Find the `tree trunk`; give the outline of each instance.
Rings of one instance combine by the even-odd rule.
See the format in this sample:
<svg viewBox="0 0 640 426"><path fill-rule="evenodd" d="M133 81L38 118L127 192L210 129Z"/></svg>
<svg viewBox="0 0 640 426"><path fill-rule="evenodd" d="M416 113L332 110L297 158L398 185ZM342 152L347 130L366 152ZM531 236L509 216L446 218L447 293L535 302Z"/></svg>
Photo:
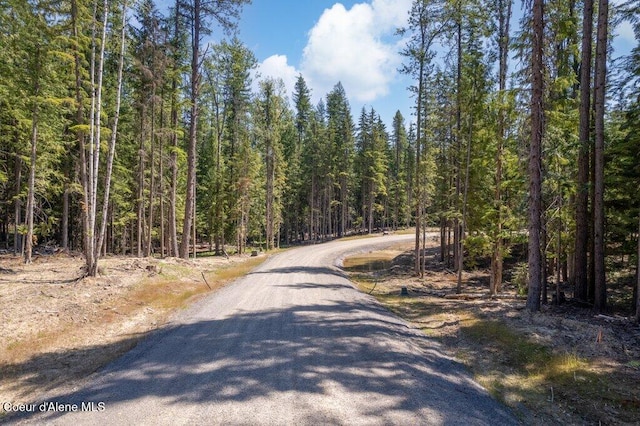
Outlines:
<svg viewBox="0 0 640 426"><path fill-rule="evenodd" d="M155 87L152 92L151 111L150 145L150 159L149 163L150 171L150 180L148 204L147 240L145 246L145 257L149 257L152 252L152 239L154 215L155 183L155 139L156 135L155 124Z"/></svg>
<svg viewBox="0 0 640 426"><path fill-rule="evenodd" d="M64 188L63 196L63 200L61 224L61 246L62 250L67 251L69 250L69 209L70 205L69 198L69 187L67 182Z"/></svg>
<svg viewBox="0 0 640 426"><path fill-rule="evenodd" d="M22 243L22 235L19 231L19 227L21 223L22 212L22 204L20 196L22 181L22 157L16 153L15 158L15 167L14 171L15 187L14 216L14 247L13 254L16 255L21 251Z"/></svg>
<svg viewBox="0 0 640 426"><path fill-rule="evenodd" d="M171 119L172 135L171 133L172 147L170 158L171 176L168 223L169 243L168 251L170 256L178 257L177 219L176 211L177 197L178 173L178 159L177 155L178 141L177 129L178 125L178 121L177 100L175 99L177 88L177 84L175 80L172 84L172 88L174 99L172 99L171 114Z"/></svg>
<svg viewBox="0 0 640 426"><path fill-rule="evenodd" d="M124 57L125 51L126 17L126 10L127 6L126 1L123 4L120 41L121 45L118 68L117 87L115 113L111 133L104 182L104 189L102 211L102 220L95 247L95 253L92 264L89 271L90 276L96 276L98 269L98 261L100 256L100 252L105 242L105 237L108 217L110 193L111 180L117 137L123 80Z"/></svg>
<svg viewBox="0 0 640 426"><path fill-rule="evenodd" d="M473 123L472 120L469 124L469 139L467 145L465 175L465 183L463 195L462 216L462 220L460 224L460 230L457 272L457 293L460 294L462 290L462 274L464 267L464 242L466 230L468 195L471 153L471 147Z"/></svg>
<svg viewBox="0 0 640 426"><path fill-rule="evenodd" d="M196 190L195 185L194 183L193 194L193 225L192 229L193 245L193 259L195 260L197 256L197 238L196 217Z"/></svg>
<svg viewBox="0 0 640 426"><path fill-rule="evenodd" d="M421 164L422 126L422 110L424 79L424 72L425 64L423 59L419 65L418 87L416 113L417 114L416 127L416 160L415 183L416 198L415 201L416 206L415 257L415 272L422 277L424 273L421 266L421 258L420 229L422 221L422 203ZM421 48L424 49L424 36Z"/></svg>
<svg viewBox="0 0 640 426"><path fill-rule="evenodd" d="M144 200L145 174L145 148L144 144L145 140L145 107L143 106L141 111L140 124L141 132L139 144L138 159L138 180L137 209L137 257L143 257L144 254L143 249L143 230L145 202Z"/></svg>
<svg viewBox="0 0 640 426"><path fill-rule="evenodd" d="M266 249L271 250L274 246L274 240L275 236L274 229L274 180L275 176L274 173L275 169L274 164L274 157L273 148L271 145L271 141L268 141L266 149L266 217Z"/></svg>
<svg viewBox="0 0 640 426"><path fill-rule="evenodd" d="M592 46L593 0L584 0L582 48L580 74L580 83L579 134L580 146L578 156L578 174L576 200L575 245L573 268L574 292L574 298L583 301L587 301L588 289L587 272L588 266L588 239L589 229L588 206L590 134L591 94L591 68Z"/></svg>
<svg viewBox="0 0 640 426"><path fill-rule="evenodd" d="M559 214L559 217L557 218L558 228L557 226L556 247L556 274L555 291L556 301L559 303L561 299L560 296L561 271L562 267L562 250L563 252L562 235L563 228L562 223L562 219ZM559 194L557 198L557 203L560 209L562 208L563 199L562 194Z"/></svg>
<svg viewBox="0 0 640 426"><path fill-rule="evenodd" d="M594 285L595 290L594 297L594 310L601 312L606 309L606 295L605 252L604 229L604 145L605 134L604 123L606 88L606 71L608 28L608 0L599 0L596 54L595 91L594 97L595 109L595 189L594 212Z"/></svg>
<svg viewBox="0 0 640 426"><path fill-rule="evenodd" d="M462 243L461 227L459 216L461 212L461 205L460 200L462 189L462 176L462 169L461 165L462 161L462 111L462 62L463 58L462 47L462 17L461 2L457 1L456 32L457 59L456 70L456 154L455 165L456 169L455 186L455 209L456 215L454 218L454 263L457 272L461 265L460 260L461 255L460 251Z"/></svg>
<svg viewBox="0 0 640 426"><path fill-rule="evenodd" d="M97 64L99 69L95 70L95 36L92 50L91 73L92 102L90 124L90 142L88 162L88 173L83 180L87 214L87 220L85 224L85 245L84 250L87 272L88 276L95 276L97 272L97 263L95 258L101 247L96 247L97 193L99 166L101 131L102 91L104 68L104 60L108 22L108 2L104 0L103 5L103 17L99 58ZM97 2L94 11L94 18L97 18Z"/></svg>
<svg viewBox="0 0 640 426"><path fill-rule="evenodd" d="M548 268L547 259L548 237L548 217L545 210L544 205L542 208L542 231L541 236L542 240L541 245L541 268L542 274L541 278L542 282L541 297L541 303L545 306L548 302Z"/></svg>
<svg viewBox="0 0 640 426"><path fill-rule="evenodd" d="M532 73L531 136L528 168L529 172L529 198L528 203L529 207L528 242L528 272L529 276L527 301L526 306L530 312L540 311L541 281L541 266L542 268L540 245L541 223L541 147L544 128L543 93L543 64L544 0L533 0L533 26Z"/></svg>
<svg viewBox="0 0 640 426"><path fill-rule="evenodd" d="M177 204L178 166L177 148L178 148L178 86L177 76L174 76L171 85L171 98L170 125L172 130L171 135L171 144L172 148L170 156L171 176L168 225L169 240L168 255L177 257L179 253L178 249L176 204ZM180 0L176 0L175 9L174 33L177 41L180 31ZM176 50L179 48L174 46Z"/></svg>
<svg viewBox="0 0 640 426"><path fill-rule="evenodd" d="M190 116L189 135L187 151L187 183L185 205L185 215L183 225L182 239L180 246L180 258L189 259L189 247L192 222L195 227L193 219L195 199L196 175L196 161L197 133L199 110L198 100L200 84L200 53L201 11L201 0L193 0L192 43L191 69L190 80L190 99L191 103Z"/></svg>
<svg viewBox="0 0 640 426"><path fill-rule="evenodd" d="M637 255L636 284L636 302L635 300L636 306L635 317L637 322L640 323L640 213L639 215L638 239L637 250Z"/></svg>
<svg viewBox="0 0 640 426"><path fill-rule="evenodd" d="M100 51L97 74L97 95L95 99L95 113L93 120L94 137L91 142L92 144L92 160L90 177L90 213L89 220L91 229L90 233L92 241L90 246L93 251L91 262L87 262L89 276L95 276L97 272L97 257L100 253L101 247L97 245L100 237L96 235L97 227L97 214L98 184L101 148L101 129L102 97L104 73L105 52L106 48L109 7L108 0L105 0L103 4L103 14L102 33Z"/></svg>
<svg viewBox="0 0 640 426"><path fill-rule="evenodd" d="M499 87L499 105L498 128L496 158L496 171L495 192L494 197L496 213L496 228L494 238L494 244L491 262L490 291L490 295L493 296L500 292L502 288L503 264L503 245L502 230L503 226L502 207L502 168L503 152L506 129L506 113L505 109L506 81L508 66L509 38L509 33L512 5L512 0L499 0L498 5L498 17L499 33L498 37L499 55L499 69L498 73Z"/></svg>
<svg viewBox="0 0 640 426"><path fill-rule="evenodd" d="M25 244L24 261L26 264L30 264L32 260L32 253L34 238L34 207L35 177L37 154L38 124L38 104L34 100L34 107L32 119L31 140L30 165L30 170L28 182L28 194L26 210L27 231ZM36 80L34 93L34 97L39 96L39 84ZM39 50L35 55L39 58Z"/></svg>
<svg viewBox="0 0 640 426"><path fill-rule="evenodd" d="M164 146L165 142L164 133L163 136L159 138L159 190L160 228L159 226L160 234L159 238L160 240L160 257L165 258L165 209L164 200L165 196L164 173L164 164L165 160L164 155ZM160 115L161 120L160 127L164 132L165 126L164 99L164 94L162 94L160 98L164 101L161 102Z"/></svg>

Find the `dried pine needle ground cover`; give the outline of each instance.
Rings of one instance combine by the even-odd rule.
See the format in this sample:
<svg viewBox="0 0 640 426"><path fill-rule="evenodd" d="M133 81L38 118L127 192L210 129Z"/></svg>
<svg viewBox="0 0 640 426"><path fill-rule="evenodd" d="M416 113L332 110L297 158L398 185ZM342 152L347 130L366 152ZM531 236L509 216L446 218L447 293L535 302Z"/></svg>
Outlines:
<svg viewBox="0 0 640 426"><path fill-rule="evenodd" d="M39 393L49 391L70 380L85 376L132 348L146 334L164 324L171 313L186 306L195 297L206 294L243 275L265 260L266 256L203 257L195 261L170 258L162 260L119 257L108 257L102 260L98 277L81 279L84 263L80 257L61 255L37 257L32 265L24 265L21 258L10 256L0 256L0 320L3 325L3 337L0 341L0 401L28 402Z"/></svg>
<svg viewBox="0 0 640 426"><path fill-rule="evenodd" d="M440 343L445 351L465 363L475 378L497 398L512 407L526 424L637 424L640 417L640 328L619 314L597 317L587 309L570 305L544 306L542 313L530 314L524 308L524 299L516 297L517 287L506 284L504 293L497 299L488 299L488 270L478 270L463 274L463 296L455 295L456 275L438 262L436 245L433 240L427 251L429 267L422 280L412 274L413 257L410 244L384 251L361 254L344 259L344 266L362 291L372 294L387 307L419 328L428 336ZM408 296L401 296L402 286L408 289Z"/></svg>

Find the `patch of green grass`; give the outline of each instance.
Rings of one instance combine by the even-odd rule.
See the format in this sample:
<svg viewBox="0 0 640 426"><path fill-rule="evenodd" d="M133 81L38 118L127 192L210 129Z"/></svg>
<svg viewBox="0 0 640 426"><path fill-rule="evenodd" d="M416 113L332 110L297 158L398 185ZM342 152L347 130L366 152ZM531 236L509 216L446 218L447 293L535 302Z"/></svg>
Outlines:
<svg viewBox="0 0 640 426"><path fill-rule="evenodd" d="M506 357L508 363L524 373L532 374L552 361L552 355L549 349L541 345L532 342L523 336L513 331L505 324L497 321L480 320L475 318L472 318L462 322L461 330L477 342L487 344L492 346Z"/></svg>

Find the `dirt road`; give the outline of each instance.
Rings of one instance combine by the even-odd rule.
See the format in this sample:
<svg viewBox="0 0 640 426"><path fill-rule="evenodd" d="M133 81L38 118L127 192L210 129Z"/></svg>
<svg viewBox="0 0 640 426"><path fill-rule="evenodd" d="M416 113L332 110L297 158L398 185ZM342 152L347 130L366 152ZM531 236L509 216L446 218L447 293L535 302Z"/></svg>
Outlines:
<svg viewBox="0 0 640 426"><path fill-rule="evenodd" d="M442 354L435 343L383 308L373 298L355 290L335 264L337 259L346 253L387 245L412 237L399 235L331 243L294 249L273 257L249 275L194 305L117 361L52 400L34 402L20 422L73 425L170 424L278 425L321 424L465 424L517 424L516 419L472 380L460 365Z"/></svg>

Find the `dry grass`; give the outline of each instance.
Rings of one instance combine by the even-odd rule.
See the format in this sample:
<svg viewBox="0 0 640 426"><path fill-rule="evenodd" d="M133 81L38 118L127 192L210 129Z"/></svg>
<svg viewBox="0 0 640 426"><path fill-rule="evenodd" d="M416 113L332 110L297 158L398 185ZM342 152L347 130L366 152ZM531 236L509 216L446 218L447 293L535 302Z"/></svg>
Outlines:
<svg viewBox="0 0 640 426"><path fill-rule="evenodd" d="M263 257L252 257L239 264L228 267L223 267L216 270L204 273L210 285L213 282L219 286L239 278L247 274L264 262L265 258Z"/></svg>
<svg viewBox="0 0 640 426"><path fill-rule="evenodd" d="M6 325L15 333L0 343L0 401L28 401L44 391L50 391L67 382L86 376L129 350L150 331L162 326L172 313L187 306L196 298L216 290L233 280L244 275L268 257L260 256L255 258L235 257L228 261L223 259L205 259L194 262L176 259L161 261L151 259L113 258L105 262L102 277L85 279L74 284L54 284L54 278L41 279L42 283L25 285L21 275L11 275L16 283L4 283L0 297L10 305L12 310L2 313L4 318L15 322ZM77 264L52 260L41 265L43 271L74 269ZM17 267L13 269L29 278L35 274L33 270L18 271ZM4 413L0 409L0 420Z"/></svg>
<svg viewBox="0 0 640 426"><path fill-rule="evenodd" d="M362 254L349 257L343 260L343 268L350 272L369 272L381 270L389 268L393 259L397 256L397 252L392 250L386 250L384 251L378 251L374 253Z"/></svg>
<svg viewBox="0 0 640 426"><path fill-rule="evenodd" d="M466 365L479 383L498 399L511 406L525 424L637 424L640 417L640 388L637 382L637 375L627 375L628 370L622 370L601 357L587 357L556 347L550 342L534 338L539 331L533 326L528 330L517 328L513 323L504 321L505 305L488 299L476 301L454 300L429 295L428 289L454 288L448 279L450 274L430 272L428 280L442 284L428 284L415 277L407 276L397 277L376 269L386 269L391 261L389 252L374 252L345 259L344 264L361 291L372 294L390 310L422 329L426 335L440 342L447 352L455 356ZM407 297L399 295L399 285L425 289L422 294L418 291ZM521 316L522 312L511 310L508 315ZM517 304L512 301L510 309L517 309ZM492 303L501 308L492 310Z"/></svg>

